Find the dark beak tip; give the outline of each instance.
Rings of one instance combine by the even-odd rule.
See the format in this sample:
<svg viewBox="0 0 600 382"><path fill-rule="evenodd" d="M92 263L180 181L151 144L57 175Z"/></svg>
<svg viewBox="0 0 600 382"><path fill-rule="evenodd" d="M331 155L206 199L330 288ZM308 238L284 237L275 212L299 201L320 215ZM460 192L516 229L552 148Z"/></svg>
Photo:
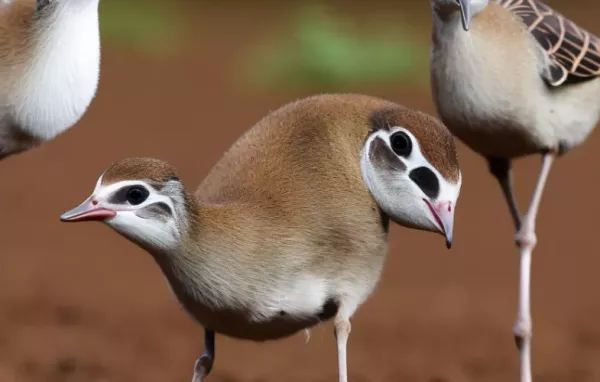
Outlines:
<svg viewBox="0 0 600 382"><path fill-rule="evenodd" d="M448 250L450 250L452 246L452 242L450 241L446 241L446 246Z"/></svg>

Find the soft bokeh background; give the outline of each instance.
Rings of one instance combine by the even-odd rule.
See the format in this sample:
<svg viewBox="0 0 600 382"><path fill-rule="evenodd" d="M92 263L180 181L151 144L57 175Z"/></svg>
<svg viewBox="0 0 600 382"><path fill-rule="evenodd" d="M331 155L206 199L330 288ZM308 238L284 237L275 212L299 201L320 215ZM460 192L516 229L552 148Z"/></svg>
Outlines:
<svg viewBox="0 0 600 382"><path fill-rule="evenodd" d="M188 186L195 187L234 140L267 112L299 97L323 91L350 91L378 95L434 114L428 85L429 1L295 1L101 0L102 72L98 95L79 126L41 148L2 163L0 189L2 220L0 267L0 382L29 381L72 382L139 382L190 381L194 360L202 349L202 329L181 311L150 256L100 224L64 225L58 215L87 197L100 173L114 160L129 156L155 156L176 164ZM448 253L441 237L393 226L389 259L377 293L356 313L349 345L349 369L351 381L496 382L518 380L518 360L511 331L516 309L518 261L509 216L498 188L481 159L459 144L464 183L456 218L455 247ZM584 145L556 163L544 198L538 224L539 242L533 261L534 373L536 382L600 382L600 311L598 217L600 210L595 198L600 179L597 168L600 139L596 134ZM282 341L259 344L218 337L216 366L209 381L335 381L337 377L335 346L330 324L315 328L307 345L302 334ZM600 34L598 1L547 1L588 29ZM523 209L538 174L538 157L516 162L517 193Z"/></svg>

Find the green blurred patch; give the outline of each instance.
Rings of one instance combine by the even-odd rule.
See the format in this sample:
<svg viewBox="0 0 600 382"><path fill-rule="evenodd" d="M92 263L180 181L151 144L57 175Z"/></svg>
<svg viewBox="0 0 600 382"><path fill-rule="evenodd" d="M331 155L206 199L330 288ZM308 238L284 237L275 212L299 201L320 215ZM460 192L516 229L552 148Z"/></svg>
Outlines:
<svg viewBox="0 0 600 382"><path fill-rule="evenodd" d="M100 25L102 37L112 43L117 43L153 55L166 55L172 53L179 48L179 42L184 29L183 20L172 0L147 0L137 1L115 0L105 0L100 3Z"/></svg>
<svg viewBox="0 0 600 382"><path fill-rule="evenodd" d="M348 89L368 84L407 81L416 86L421 86L425 83L428 54L428 45L408 38L401 27L383 27L375 16L366 28L367 32L355 30L341 18L333 16L326 8L313 4L300 10L296 19L291 28L278 33L279 38L269 41L262 41L254 46L248 56L241 59L243 79L250 80L252 85L264 88L317 88L322 91Z"/></svg>

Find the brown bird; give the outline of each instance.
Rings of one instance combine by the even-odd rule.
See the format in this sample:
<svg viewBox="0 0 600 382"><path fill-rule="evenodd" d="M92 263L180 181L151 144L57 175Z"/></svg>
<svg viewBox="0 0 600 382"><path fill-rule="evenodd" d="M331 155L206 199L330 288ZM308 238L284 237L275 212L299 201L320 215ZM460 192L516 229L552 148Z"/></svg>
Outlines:
<svg viewBox="0 0 600 382"><path fill-rule="evenodd" d="M100 48L98 13L99 0L0 0L0 159L28 150L55 137L72 126L82 117L95 95L99 78Z"/></svg>
<svg viewBox="0 0 600 382"><path fill-rule="evenodd" d="M61 220L71 222L95 220L103 222L150 253L163 271L174 293L187 311L205 328L205 354L197 359L193 382L202 381L212 368L215 353L214 332L237 338L258 341L283 338L333 317L338 351L339 382L347 382L346 345L350 331L350 318L376 287L385 260L389 219L408 227L440 233L451 243L455 208L462 180L452 135L440 122L427 115L384 100L360 95L319 95L294 102L272 112L241 137L216 165L193 195L188 193L171 165L156 159L132 158L116 162L101 175L91 196L79 206L61 216Z"/></svg>
<svg viewBox="0 0 600 382"><path fill-rule="evenodd" d="M522 382L531 382L530 350L532 329L530 309L530 279L531 253L536 244L535 223L542 194L553 159L582 144L595 127L600 116L600 42L598 38L539 1L530 0L432 0L433 18L433 39L431 55L431 75L434 100L441 118L451 132L472 149L486 158L491 172L500 184L517 231L517 241L521 253L519 306L514 332L520 356ZM542 167L529 209L522 221L513 194L511 175L511 161L516 158L534 154L543 155Z"/></svg>

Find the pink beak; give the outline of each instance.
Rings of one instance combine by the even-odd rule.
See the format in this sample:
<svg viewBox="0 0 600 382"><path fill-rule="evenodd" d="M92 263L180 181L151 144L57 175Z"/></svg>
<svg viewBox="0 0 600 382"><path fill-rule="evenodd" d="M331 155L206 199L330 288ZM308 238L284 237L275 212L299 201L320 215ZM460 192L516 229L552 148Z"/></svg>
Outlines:
<svg viewBox="0 0 600 382"><path fill-rule="evenodd" d="M65 213L60 216L60 220L64 222L100 221L102 221L116 217L116 212L102 207L97 206L98 203L90 197L80 205Z"/></svg>
<svg viewBox="0 0 600 382"><path fill-rule="evenodd" d="M429 208L434 217L439 228L441 233L445 236L446 240L446 245L449 250L452 246L453 234L454 210L453 202L448 201L439 202L434 204L427 200L423 199Z"/></svg>

